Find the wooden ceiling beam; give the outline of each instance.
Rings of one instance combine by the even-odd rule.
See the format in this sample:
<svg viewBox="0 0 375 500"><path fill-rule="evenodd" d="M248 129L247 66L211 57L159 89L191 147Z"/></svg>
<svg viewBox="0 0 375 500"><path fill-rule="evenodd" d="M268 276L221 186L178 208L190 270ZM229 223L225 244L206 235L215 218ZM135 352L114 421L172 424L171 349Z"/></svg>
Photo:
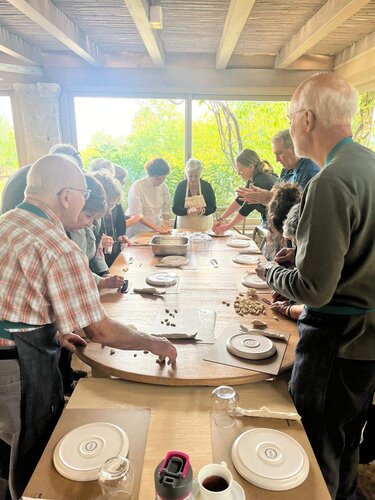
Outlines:
<svg viewBox="0 0 375 500"><path fill-rule="evenodd" d="M374 80L375 70L375 32L360 40L337 55L335 60L334 71L341 76L349 81L352 85L361 87L369 81Z"/></svg>
<svg viewBox="0 0 375 500"><path fill-rule="evenodd" d="M39 65L43 63L42 55L41 51L37 48L29 44L17 35L12 33L0 26L0 51L1 51L23 62Z"/></svg>
<svg viewBox="0 0 375 500"><path fill-rule="evenodd" d="M28 75L37 76L39 77L43 75L43 72L41 68L37 66L30 66L18 65L6 63L0 63L0 72L15 73Z"/></svg>
<svg viewBox="0 0 375 500"><path fill-rule="evenodd" d="M226 18L224 27L216 57L216 69L225 69L232 55L239 38L246 23L249 15L256 0L231 0Z"/></svg>
<svg viewBox="0 0 375 500"><path fill-rule="evenodd" d="M74 52L91 65L98 67L102 65L103 54L100 48L67 16L58 8L54 4L51 0L6 0L12 5L38 25Z"/></svg>
<svg viewBox="0 0 375 500"><path fill-rule="evenodd" d="M156 67L163 67L165 64L165 56L162 44L158 34L151 27L149 19L149 11L150 7L146 0L124 0L125 3L147 50L153 62Z"/></svg>
<svg viewBox="0 0 375 500"><path fill-rule="evenodd" d="M279 52L276 59L275 69L284 69L291 65L295 60L323 39L344 22L351 17L364 6L372 0L328 0L326 4L301 28Z"/></svg>

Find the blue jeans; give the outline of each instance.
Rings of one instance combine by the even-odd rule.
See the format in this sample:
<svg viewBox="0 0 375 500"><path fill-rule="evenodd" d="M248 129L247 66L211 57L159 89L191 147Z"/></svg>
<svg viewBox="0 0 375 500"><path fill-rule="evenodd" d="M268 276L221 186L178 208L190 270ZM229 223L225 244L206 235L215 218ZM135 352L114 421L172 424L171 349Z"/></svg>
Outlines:
<svg viewBox="0 0 375 500"><path fill-rule="evenodd" d="M14 467L17 456L18 445L21 428L21 390L20 369L18 360L0 360L0 438L5 444L2 448L1 458L0 463L2 470L7 471L9 468L9 478L6 477L12 498L17 500L18 496L13 487L13 479Z"/></svg>
<svg viewBox="0 0 375 500"><path fill-rule="evenodd" d="M302 421L332 498L337 499L354 500L357 482L358 454L361 433L366 417L366 413L375 388L375 361L361 361L337 358L337 354L344 335L348 328L353 328L353 317L332 315L305 311L299 318L299 331L300 339L296 349L296 357L290 384L290 391L297 409L302 417Z"/></svg>

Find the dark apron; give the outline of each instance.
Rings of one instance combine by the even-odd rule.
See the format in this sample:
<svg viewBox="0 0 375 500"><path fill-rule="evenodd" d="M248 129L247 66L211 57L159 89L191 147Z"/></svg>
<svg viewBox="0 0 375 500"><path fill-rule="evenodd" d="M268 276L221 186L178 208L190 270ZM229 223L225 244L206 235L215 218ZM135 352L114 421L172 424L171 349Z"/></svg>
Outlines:
<svg viewBox="0 0 375 500"><path fill-rule="evenodd" d="M55 339L56 329L54 323L23 333L12 333L17 348L21 382L21 429L16 462L14 472L14 485L18 495L21 496L37 464L64 407L64 397L61 377L58 367L60 349Z"/></svg>

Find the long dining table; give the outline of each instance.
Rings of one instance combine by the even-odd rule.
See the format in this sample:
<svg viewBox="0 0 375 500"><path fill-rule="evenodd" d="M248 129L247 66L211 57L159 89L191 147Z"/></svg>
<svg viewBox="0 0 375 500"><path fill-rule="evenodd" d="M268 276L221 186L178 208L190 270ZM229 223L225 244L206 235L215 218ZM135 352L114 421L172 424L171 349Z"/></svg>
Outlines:
<svg viewBox="0 0 375 500"><path fill-rule="evenodd" d="M296 323L280 314L275 313L261 299L271 299L271 289L259 290L254 299L264 305L266 311L259 316L252 314L239 317L234 308L234 302L239 293L246 293L246 288L241 283L242 278L248 273L254 272L256 264L250 265L238 264L232 260L241 249L228 246L229 237L212 237L210 241L191 238L188 250L189 265L176 269L167 269L155 267L161 258L155 256L149 243L155 233L144 233L133 238L133 245L125 248L111 267L111 272L124 275L129 281L129 293L123 294L115 290L105 290L101 295L101 299L108 316L125 324L133 324L139 329L150 333L154 333L156 319L162 310L179 310L183 308L199 309L203 307L214 309L217 314L215 338L219 337L224 328L230 325L240 324L253 329L252 320L259 319L266 322L268 330L290 334L288 345L279 372L285 371L293 366L295 347L298 339ZM238 367L221 364L204 360L205 355L210 349L212 345L196 342L177 341L176 345L178 356L176 366L172 367L165 363L157 363L155 356L146 352L117 350L91 343L77 353L80 359L92 367L93 376L108 377L112 376L131 381L162 385L185 386L199 385L214 386L225 384L245 384L270 378L269 374ZM165 295L157 297L132 293L133 288L147 287L146 277L158 270L175 272L178 277L178 290L169 290ZM212 262L212 258L218 262L215 268Z"/></svg>

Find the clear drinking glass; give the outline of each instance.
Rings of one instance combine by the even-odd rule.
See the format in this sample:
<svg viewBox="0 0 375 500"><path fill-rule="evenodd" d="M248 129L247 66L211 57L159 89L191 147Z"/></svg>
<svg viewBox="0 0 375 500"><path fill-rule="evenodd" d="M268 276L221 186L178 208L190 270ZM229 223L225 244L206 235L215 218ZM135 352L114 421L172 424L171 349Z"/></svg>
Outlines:
<svg viewBox="0 0 375 500"><path fill-rule="evenodd" d="M214 332L216 321L216 311L212 309L208 308L201 308L198 312L198 337L202 340L210 342L214 340Z"/></svg>
<svg viewBox="0 0 375 500"><path fill-rule="evenodd" d="M212 407L213 415L215 423L220 427L231 427L235 422L235 416L239 398L237 393L232 387L228 386L219 386L213 390L211 395Z"/></svg>
<svg viewBox="0 0 375 500"><path fill-rule="evenodd" d="M126 457L117 456L109 459L104 463L100 469L98 477L98 481L105 499L119 499L123 500L130 499L133 490L134 478L134 471L131 463Z"/></svg>

